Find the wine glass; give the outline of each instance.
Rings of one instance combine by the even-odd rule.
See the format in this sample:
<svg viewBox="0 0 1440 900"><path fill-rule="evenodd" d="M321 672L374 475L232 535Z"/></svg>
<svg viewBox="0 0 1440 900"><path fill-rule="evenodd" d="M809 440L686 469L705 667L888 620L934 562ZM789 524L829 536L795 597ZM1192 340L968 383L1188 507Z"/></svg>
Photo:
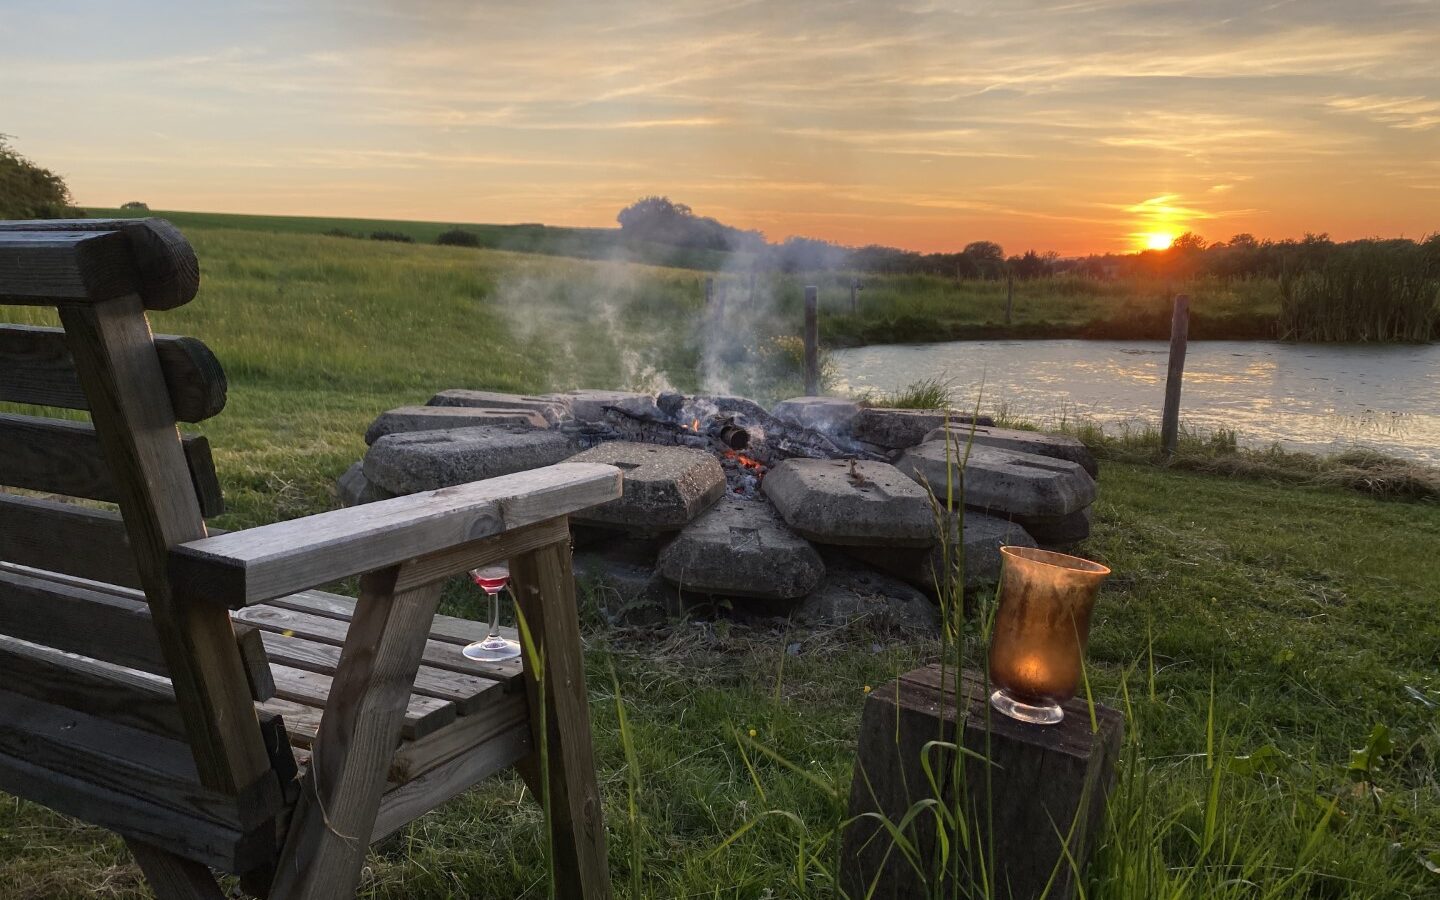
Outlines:
<svg viewBox="0 0 1440 900"><path fill-rule="evenodd" d="M519 642L501 636L499 623L500 603L499 595L507 587L510 575L507 565L498 564L470 570L469 576L489 597L489 632L483 640L469 644L463 648L463 655L469 659L481 661L500 661L518 657L522 653Z"/></svg>

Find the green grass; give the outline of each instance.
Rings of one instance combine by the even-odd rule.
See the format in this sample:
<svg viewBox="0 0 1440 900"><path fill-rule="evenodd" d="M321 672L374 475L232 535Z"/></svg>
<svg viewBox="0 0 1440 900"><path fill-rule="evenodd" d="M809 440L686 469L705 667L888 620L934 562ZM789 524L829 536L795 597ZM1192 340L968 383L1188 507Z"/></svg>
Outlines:
<svg viewBox="0 0 1440 900"><path fill-rule="evenodd" d="M1384 500L1326 485L1280 484L1110 460L1103 470L1094 535L1081 551L1115 569L1097 604L1088 674L1097 700L1132 712L1115 827L1096 859L1087 897L1420 897L1440 895L1440 878L1422 862L1440 855L1440 633L1434 602L1440 595L1440 506ZM202 294L191 306L155 316L157 330L198 335L217 350L231 377L230 408L201 429L211 437L231 510L218 524L241 527L330 508L333 479L363 451L362 432L375 413L451 386L532 391L586 385L619 387L661 374L685 388L697 382L699 293L694 273L464 249L190 227L205 273ZM832 882L864 691L932 657L940 648L861 623L819 635L789 629L782 621L746 627L721 618L668 629L607 628L589 599L583 613L597 756L618 896L742 898L836 896ZM367 897L544 897L541 812L517 778L491 780L377 848L371 860ZM0 797L0 897L142 897L136 871L117 840L28 803ZM1395 747L1366 774L1349 768L1377 724L1387 727ZM447 595L446 610L475 615L477 603L458 589ZM5 319L44 320L31 309Z"/></svg>
<svg viewBox="0 0 1440 900"><path fill-rule="evenodd" d="M503 225L385 220L333 217L270 216L202 212L87 208L90 217L163 217L188 233L191 228L248 230L274 234L325 234L339 231L356 239L366 239L375 232L390 232L408 236L418 243L433 244L442 232L457 228L474 234L482 248L590 259L637 262L693 269L713 270L723 268L729 256L723 253L624 238L618 228L549 226L537 223Z"/></svg>

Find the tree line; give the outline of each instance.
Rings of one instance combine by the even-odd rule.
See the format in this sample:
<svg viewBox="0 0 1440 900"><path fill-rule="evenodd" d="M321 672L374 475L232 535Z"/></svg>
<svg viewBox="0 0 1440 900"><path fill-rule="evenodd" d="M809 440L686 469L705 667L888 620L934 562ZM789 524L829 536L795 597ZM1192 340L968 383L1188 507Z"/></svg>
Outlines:
<svg viewBox="0 0 1440 900"><path fill-rule="evenodd" d="M957 252L923 253L875 244L853 248L814 238L796 236L772 245L760 231L738 229L697 214L688 206L661 196L650 196L622 209L617 217L623 236L656 243L748 254L755 269L780 272L849 271L879 274L926 274L962 279L1037 278L1066 274L1103 278L1146 277L1187 278L1200 276L1284 278L1333 266L1354 264L1356 260L1375 261L1426 277L1440 277L1440 232L1419 241L1403 238L1335 242L1326 234L1308 233L1301 239L1261 240L1246 232L1215 243L1189 231L1177 237L1168 249L1062 259L1058 253L1032 250L1009 256L997 242L981 240L970 242Z"/></svg>

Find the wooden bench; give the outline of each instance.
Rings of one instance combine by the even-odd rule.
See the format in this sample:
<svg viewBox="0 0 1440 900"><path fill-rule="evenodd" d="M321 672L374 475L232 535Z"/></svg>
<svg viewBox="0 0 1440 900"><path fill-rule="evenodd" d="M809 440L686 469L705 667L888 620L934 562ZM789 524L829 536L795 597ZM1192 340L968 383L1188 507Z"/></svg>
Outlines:
<svg viewBox="0 0 1440 900"><path fill-rule="evenodd" d="M156 894L163 898L220 898L212 869L238 875L249 894L275 898L353 897L368 846L501 769L515 765L548 809L554 878L561 897L608 898L605 837L594 773L566 515L620 496L620 472L610 466L566 464L231 533L208 533L204 520L224 507L206 438L180 435L176 422L203 422L223 409L227 384L213 353L194 339L151 335L146 310L170 309L193 299L200 281L194 253L177 231L161 220L0 222L0 304L53 306L63 329L0 324L0 401L89 411L89 422L0 413L0 486L0 524L0 789L116 832L125 839ZM479 663L459 651L484 631L478 623L435 615L443 581L500 559L510 561L513 591L537 652L522 662ZM359 601L314 589L353 575L360 575Z"/></svg>

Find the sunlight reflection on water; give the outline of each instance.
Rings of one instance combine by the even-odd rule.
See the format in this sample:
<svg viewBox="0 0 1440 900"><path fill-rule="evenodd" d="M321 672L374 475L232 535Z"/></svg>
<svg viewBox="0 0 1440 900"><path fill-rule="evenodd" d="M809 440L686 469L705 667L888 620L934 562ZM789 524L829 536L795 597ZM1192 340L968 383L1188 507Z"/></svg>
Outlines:
<svg viewBox="0 0 1440 900"><path fill-rule="evenodd" d="M1188 349L1181 420L1198 428L1234 427L1246 443L1263 446L1278 441L1289 449L1330 452L1361 445L1399 456L1440 464L1440 345L1294 345L1271 342L1217 341L1192 343ZM1159 419L1168 347L1164 342L1054 341L991 341L862 347L832 353L843 390L894 390L924 377L950 378L962 407L973 405L984 383L982 405L990 410L1003 401L1011 414L1043 423L1064 414L1089 416L1105 424Z"/></svg>

